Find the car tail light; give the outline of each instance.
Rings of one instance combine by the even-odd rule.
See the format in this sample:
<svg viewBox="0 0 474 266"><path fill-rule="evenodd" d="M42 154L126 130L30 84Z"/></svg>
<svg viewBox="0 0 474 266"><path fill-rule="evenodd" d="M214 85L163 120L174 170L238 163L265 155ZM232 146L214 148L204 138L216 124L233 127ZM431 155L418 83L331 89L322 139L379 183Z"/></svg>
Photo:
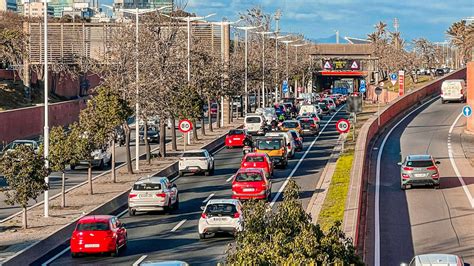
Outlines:
<svg viewBox="0 0 474 266"><path fill-rule="evenodd" d="M248 163L246 162L242 165L245 167L249 166L248 165Z"/></svg>
<svg viewBox="0 0 474 266"><path fill-rule="evenodd" d="M129 194L129 198L133 198L137 197L137 194Z"/></svg>
<svg viewBox="0 0 474 266"><path fill-rule="evenodd" d="M404 167L403 170L406 171L411 171L415 169L412 167Z"/></svg>
<svg viewBox="0 0 474 266"><path fill-rule="evenodd" d="M207 214L203 212L201 215L201 218L206 219L207 219Z"/></svg>
<svg viewBox="0 0 474 266"><path fill-rule="evenodd" d="M427 170L437 170L436 166L430 166L432 167L428 167Z"/></svg>
<svg viewBox="0 0 474 266"><path fill-rule="evenodd" d="M439 177L439 173L438 172L433 174L432 175L433 180L434 179L438 179Z"/></svg>
<svg viewBox="0 0 474 266"><path fill-rule="evenodd" d="M402 174L402 178L405 179L409 179L409 175L405 174Z"/></svg>
<svg viewBox="0 0 474 266"><path fill-rule="evenodd" d="M158 197L165 198L166 197L166 193L157 193L156 196Z"/></svg>
<svg viewBox="0 0 474 266"><path fill-rule="evenodd" d="M317 126L315 124L311 124L310 126L311 128L315 128Z"/></svg>
<svg viewBox="0 0 474 266"><path fill-rule="evenodd" d="M107 231L106 233L106 237L111 238L115 237L114 236L114 232L110 231Z"/></svg>
<svg viewBox="0 0 474 266"><path fill-rule="evenodd" d="M240 217L240 213L239 212L235 212L237 213L234 213L233 218L239 218Z"/></svg>

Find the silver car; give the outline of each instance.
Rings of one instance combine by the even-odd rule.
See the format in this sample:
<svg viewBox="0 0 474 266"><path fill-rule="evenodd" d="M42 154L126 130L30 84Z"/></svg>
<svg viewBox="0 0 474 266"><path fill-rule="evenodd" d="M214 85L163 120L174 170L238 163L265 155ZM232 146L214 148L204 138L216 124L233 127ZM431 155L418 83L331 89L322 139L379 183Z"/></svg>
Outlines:
<svg viewBox="0 0 474 266"><path fill-rule="evenodd" d="M456 255L448 254L425 254L421 255L418 255L413 258L410 263L409 266L430 266L434 265L445 266L455 266L464 265L464 263L460 257ZM401 266L406 266L406 264L402 262Z"/></svg>
<svg viewBox="0 0 474 266"><path fill-rule="evenodd" d="M129 215L134 216L137 211L145 211L143 212L162 210L175 210L179 208L179 199L177 186L169 181L167 177L148 177L138 180L133 186L133 187L129 194L128 205Z"/></svg>
<svg viewBox="0 0 474 266"><path fill-rule="evenodd" d="M439 161L435 161L431 155L408 155L403 162L399 162L398 164L401 168L401 189L404 190L414 185L432 185L436 188L440 188L440 178L439 171L437 165L441 163Z"/></svg>

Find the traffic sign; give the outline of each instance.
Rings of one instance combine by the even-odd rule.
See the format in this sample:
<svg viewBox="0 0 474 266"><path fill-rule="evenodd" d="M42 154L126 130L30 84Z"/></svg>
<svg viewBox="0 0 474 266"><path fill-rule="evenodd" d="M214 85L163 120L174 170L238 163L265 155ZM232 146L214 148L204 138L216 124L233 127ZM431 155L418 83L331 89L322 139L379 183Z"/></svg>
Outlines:
<svg viewBox="0 0 474 266"><path fill-rule="evenodd" d="M396 73L392 73L391 75L390 73L390 78L392 85L396 85L394 84L398 81L397 80L398 77Z"/></svg>
<svg viewBox="0 0 474 266"><path fill-rule="evenodd" d="M348 133L350 128L350 122L346 119L341 119L337 121L336 126L336 130L340 133Z"/></svg>
<svg viewBox="0 0 474 266"><path fill-rule="evenodd" d="M329 61L326 61L324 65L324 69L332 69L332 65L331 64Z"/></svg>
<svg viewBox="0 0 474 266"><path fill-rule="evenodd" d="M399 96L403 96L404 94L404 76L405 74L403 70L400 70L398 73L399 92Z"/></svg>
<svg viewBox="0 0 474 266"><path fill-rule="evenodd" d="M192 124L190 120L186 119L179 121L178 128L182 133L186 133L192 130Z"/></svg>
<svg viewBox="0 0 474 266"><path fill-rule="evenodd" d="M366 82L363 78L361 81L360 79L360 83L359 92L364 93L366 92Z"/></svg>
<svg viewBox="0 0 474 266"><path fill-rule="evenodd" d="M381 95L382 93L382 88L380 87L376 87L375 90L375 94L377 95Z"/></svg>
<svg viewBox="0 0 474 266"><path fill-rule="evenodd" d="M351 69L354 70L358 70L359 68L359 66L356 61L353 61L352 65L351 63Z"/></svg>
<svg viewBox="0 0 474 266"><path fill-rule="evenodd" d="M282 88L282 92L284 93L288 93L288 84L287 80L284 80L283 83Z"/></svg>
<svg viewBox="0 0 474 266"><path fill-rule="evenodd" d="M470 117L472 114L473 113L472 108L468 105L467 105L463 107L462 112L465 117Z"/></svg>

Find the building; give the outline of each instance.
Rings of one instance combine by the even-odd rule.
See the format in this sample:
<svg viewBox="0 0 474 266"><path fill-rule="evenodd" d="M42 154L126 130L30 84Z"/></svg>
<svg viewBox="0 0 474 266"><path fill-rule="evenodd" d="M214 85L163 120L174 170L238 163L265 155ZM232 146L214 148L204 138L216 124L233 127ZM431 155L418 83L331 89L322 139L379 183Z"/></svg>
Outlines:
<svg viewBox="0 0 474 266"><path fill-rule="evenodd" d="M123 8L159 8L165 6L170 6L170 8L169 9L165 9L164 12L171 12L174 6L174 0L114 0L114 7L118 9Z"/></svg>
<svg viewBox="0 0 474 266"><path fill-rule="evenodd" d="M44 13L44 4L41 2L25 2L22 7L23 11L23 15L30 17L42 17ZM48 5L47 9L48 16L53 16L54 14L54 8Z"/></svg>
<svg viewBox="0 0 474 266"><path fill-rule="evenodd" d="M98 0L51 0L49 4L51 6L54 8L54 17L62 17L65 15L69 15L73 17L78 16L85 18L91 18L98 9Z"/></svg>
<svg viewBox="0 0 474 266"><path fill-rule="evenodd" d="M9 11L16 12L17 10L17 4L15 0L0 0L0 11Z"/></svg>

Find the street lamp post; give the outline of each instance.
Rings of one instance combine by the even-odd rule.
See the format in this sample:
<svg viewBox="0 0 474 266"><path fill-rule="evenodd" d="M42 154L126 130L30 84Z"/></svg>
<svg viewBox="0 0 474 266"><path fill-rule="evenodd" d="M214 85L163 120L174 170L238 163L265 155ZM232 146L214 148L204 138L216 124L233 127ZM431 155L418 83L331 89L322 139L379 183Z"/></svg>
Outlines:
<svg viewBox="0 0 474 266"><path fill-rule="evenodd" d="M291 46L295 47L295 63L297 66L298 62L298 47L301 47L306 45L306 43L302 43L304 44L295 44ZM295 89L296 91L295 92L297 98L299 93L298 90L298 86L297 79L295 79ZM303 74L304 76L304 73Z"/></svg>
<svg viewBox="0 0 474 266"><path fill-rule="evenodd" d="M281 41L281 42L286 44L286 79L287 83L289 79L289 52L288 54L289 50L289 44L295 42L292 40L283 40L285 41ZM288 94L290 93L289 91Z"/></svg>
<svg viewBox="0 0 474 266"><path fill-rule="evenodd" d="M275 34L275 32L257 32L257 33L262 35L262 107L265 108L265 93L266 95L265 88L265 35L271 34Z"/></svg>
<svg viewBox="0 0 474 266"><path fill-rule="evenodd" d="M276 36L271 36L271 38L273 37L275 40L275 70L276 68L275 78L276 82L275 87L275 103L279 102L278 101L278 89L279 85L278 68L278 40L281 39L289 37L289 35L282 36L278 36L279 31L278 27L278 23L277 24ZM277 21L278 22L278 19Z"/></svg>
<svg viewBox="0 0 474 266"><path fill-rule="evenodd" d="M48 161L49 153L49 112L48 93L49 95L48 86L48 53L48 11L48 7L47 0L44 0L44 62L44 134L44 149L45 167L49 169L49 159ZM46 176L44 180L47 186L46 190L44 192L44 217L49 217L49 176Z"/></svg>

